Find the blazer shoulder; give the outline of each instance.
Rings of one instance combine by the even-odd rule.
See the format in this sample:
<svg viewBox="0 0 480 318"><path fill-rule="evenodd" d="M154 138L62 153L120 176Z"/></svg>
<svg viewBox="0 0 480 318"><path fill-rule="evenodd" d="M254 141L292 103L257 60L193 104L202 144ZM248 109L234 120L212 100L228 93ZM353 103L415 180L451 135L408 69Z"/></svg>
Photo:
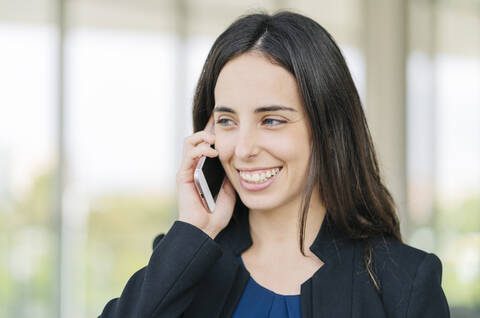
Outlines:
<svg viewBox="0 0 480 318"><path fill-rule="evenodd" d="M372 239L371 243L375 257L379 261L387 262L401 267L406 270L415 271L420 263L430 254L437 258L434 254L425 251L414 247L399 241L396 238L387 236L378 236Z"/></svg>
<svg viewBox="0 0 480 318"><path fill-rule="evenodd" d="M376 237L371 240L373 251L373 258L374 270L377 274L381 284L382 292L382 297L387 313L392 317L396 317L400 312L408 317L449 317L448 303L441 287L442 273L442 263L438 256L434 254L411 246L401 242L395 238L391 237ZM422 316L420 313L416 314L422 308L430 313L436 312L438 315L430 315Z"/></svg>
<svg viewBox="0 0 480 318"><path fill-rule="evenodd" d="M441 270L442 265L440 259L434 254L409 245L400 241L393 237L379 236L371 239L371 244L373 252L373 260L375 269L379 275L386 279L392 276L406 283L413 281L417 272L417 271L422 263L432 266L436 271Z"/></svg>
<svg viewBox="0 0 480 318"><path fill-rule="evenodd" d="M157 235L154 239L152 245L152 249L156 249L155 248L157 245L165 235L165 233L161 233Z"/></svg>

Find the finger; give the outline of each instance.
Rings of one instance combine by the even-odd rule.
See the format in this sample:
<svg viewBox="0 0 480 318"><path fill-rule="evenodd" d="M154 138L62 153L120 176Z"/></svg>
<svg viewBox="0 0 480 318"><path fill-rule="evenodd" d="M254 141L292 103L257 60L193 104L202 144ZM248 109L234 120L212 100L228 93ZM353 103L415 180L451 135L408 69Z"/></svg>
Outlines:
<svg viewBox="0 0 480 318"><path fill-rule="evenodd" d="M225 176L220 189L218 196L218 198L224 198L225 195L231 195L233 187L231 185L227 176Z"/></svg>
<svg viewBox="0 0 480 318"><path fill-rule="evenodd" d="M236 194L234 189L231 183L227 177L225 177L224 180L223 184L216 200L218 206L222 207L223 212L224 211L232 211L236 201Z"/></svg>
<svg viewBox="0 0 480 318"><path fill-rule="evenodd" d="M228 177L226 175L222 188L224 192L231 195L231 194L235 194L235 191L232 184L231 183Z"/></svg>
<svg viewBox="0 0 480 318"><path fill-rule="evenodd" d="M181 166L182 171L183 170L189 170L195 168L196 165L198 161L202 156L211 157L215 157L219 154L218 153L215 149L211 148L209 144L207 143L201 143L189 151L185 154L183 162Z"/></svg>
<svg viewBox="0 0 480 318"><path fill-rule="evenodd" d="M210 144L213 144L215 140L215 136L213 134L209 133L206 131L199 131L189 136L184 139L184 151L188 151L202 142L206 142Z"/></svg>
<svg viewBox="0 0 480 318"><path fill-rule="evenodd" d="M204 129L204 131L206 131L212 134L214 134L214 119L213 112L209 119Z"/></svg>
<svg viewBox="0 0 480 318"><path fill-rule="evenodd" d="M191 152L190 151L190 156L193 156L193 158L199 158L203 156L213 157L218 155L218 151L210 146L210 144L206 143L201 143L194 148L193 148Z"/></svg>

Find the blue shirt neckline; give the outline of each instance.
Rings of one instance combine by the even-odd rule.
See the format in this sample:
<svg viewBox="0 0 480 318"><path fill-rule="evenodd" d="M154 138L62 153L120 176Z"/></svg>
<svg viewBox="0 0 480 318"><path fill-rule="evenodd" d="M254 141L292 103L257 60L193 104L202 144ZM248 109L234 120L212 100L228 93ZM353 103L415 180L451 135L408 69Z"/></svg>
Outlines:
<svg viewBox="0 0 480 318"><path fill-rule="evenodd" d="M253 279L253 278L248 271L248 270L245 265L241 256L240 254L238 257L242 265L249 274L251 281L257 286L263 290L277 297L288 298L299 298L300 296L300 294L290 295L285 295L276 293L271 290L268 289L261 285Z"/></svg>

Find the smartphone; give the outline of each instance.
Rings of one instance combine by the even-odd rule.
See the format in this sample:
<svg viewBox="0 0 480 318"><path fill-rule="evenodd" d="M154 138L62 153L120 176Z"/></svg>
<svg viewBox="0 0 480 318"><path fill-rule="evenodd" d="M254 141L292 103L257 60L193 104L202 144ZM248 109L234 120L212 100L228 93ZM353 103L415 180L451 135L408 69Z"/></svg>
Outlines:
<svg viewBox="0 0 480 318"><path fill-rule="evenodd" d="M202 156L198 162L194 174L194 182L197 190L202 200L203 204L207 207L210 212L214 212L216 199L220 190L226 175L218 156L213 158ZM211 132L214 132L214 125L212 125ZM214 144L210 146L214 149Z"/></svg>

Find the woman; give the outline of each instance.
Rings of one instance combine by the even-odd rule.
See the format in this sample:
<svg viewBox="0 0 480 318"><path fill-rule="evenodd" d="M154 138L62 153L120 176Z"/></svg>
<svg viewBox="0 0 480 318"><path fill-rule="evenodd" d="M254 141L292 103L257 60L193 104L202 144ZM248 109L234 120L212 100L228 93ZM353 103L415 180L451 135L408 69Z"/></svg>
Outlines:
<svg viewBox="0 0 480 318"><path fill-rule="evenodd" d="M193 112L194 134L185 139L183 161L177 175L177 187L179 216L166 235L162 234L155 239L153 253L148 264L131 277L120 297L112 300L105 306L101 317L404 317L449 317L449 308L441 286L442 265L438 257L402 243L398 219L392 197L382 182L373 145L358 94L341 52L328 32L310 18L290 12L281 12L272 16L265 14L252 14L239 18L215 41L205 63L195 94ZM217 199L215 211L211 213L203 206L193 184L193 171L200 156L219 157L227 175Z"/></svg>

